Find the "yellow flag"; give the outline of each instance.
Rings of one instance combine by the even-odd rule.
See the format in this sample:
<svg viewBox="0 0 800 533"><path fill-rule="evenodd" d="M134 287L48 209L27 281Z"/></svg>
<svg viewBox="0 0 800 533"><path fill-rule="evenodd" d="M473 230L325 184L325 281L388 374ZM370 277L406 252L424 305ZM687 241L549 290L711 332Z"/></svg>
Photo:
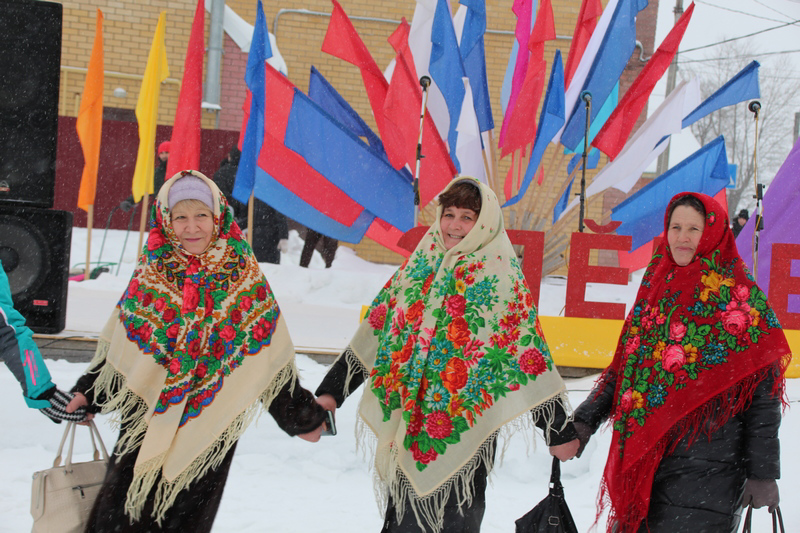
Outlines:
<svg viewBox="0 0 800 533"><path fill-rule="evenodd" d="M135 111L139 128L139 145L137 159L132 184L132 192L135 202L140 201L145 192L152 195L154 191L154 179L155 137L160 89L160 85L169 75L165 45L165 29L166 11L162 11L160 15L150 51Z"/></svg>
<svg viewBox="0 0 800 533"><path fill-rule="evenodd" d="M77 133L80 140L85 162L79 191L78 206L86 212L95 201L102 128L103 107L104 70L103 47L103 13L97 8L95 38L91 54L81 102L80 109L76 124Z"/></svg>

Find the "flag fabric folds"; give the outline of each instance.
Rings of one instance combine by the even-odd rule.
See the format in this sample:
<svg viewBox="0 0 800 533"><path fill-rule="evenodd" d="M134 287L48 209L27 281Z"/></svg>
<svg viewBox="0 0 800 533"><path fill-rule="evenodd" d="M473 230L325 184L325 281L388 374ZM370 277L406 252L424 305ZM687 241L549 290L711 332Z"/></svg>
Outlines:
<svg viewBox="0 0 800 533"><path fill-rule="evenodd" d="M613 161L619 153L626 142L649 98L652 91L657 83L669 66L678 48L693 13L695 3L692 3L675 24L656 51L650 58L609 118L591 143L607 155Z"/></svg>
<svg viewBox="0 0 800 533"><path fill-rule="evenodd" d="M601 0L583 0L581 6L575 26L565 67L565 84L569 85L586 48L590 38L597 25L597 20L601 15L603 10Z"/></svg>
<svg viewBox="0 0 800 533"><path fill-rule="evenodd" d="M204 42L204 5L203 0L198 0L190 35L185 59L183 77L173 127L170 145L170 154L167 164L166 175L167 179L182 170L199 168L201 141L201 116L203 88L203 66Z"/></svg>
<svg viewBox="0 0 800 533"><path fill-rule="evenodd" d="M169 76L166 53L165 40L166 11L162 11L159 17L149 54L135 110L138 123L139 143L136 163L132 183L132 194L135 202L139 202L145 193L153 194L154 181L155 135L161 83Z"/></svg>
<svg viewBox="0 0 800 533"><path fill-rule="evenodd" d="M95 35L78 116L76 123L76 127L84 158L84 165L78 197L78 207L87 212L95 200L102 130L104 73L103 42L103 13L97 8Z"/></svg>
<svg viewBox="0 0 800 533"><path fill-rule="evenodd" d="M505 104L503 121L499 137L499 146L503 147L508 122L516 106L516 101L526 76L530 56L529 41L531 29L534 25L536 11L533 0L513 0L512 11L517 17L515 28L515 39L508 68L514 60L513 73L510 80L510 86L508 99ZM503 90L503 96L506 91L506 81L504 77ZM506 76L509 70L507 69Z"/></svg>
<svg viewBox="0 0 800 533"><path fill-rule="evenodd" d="M612 220L623 222L617 230L617 234L633 236L632 250L636 249L660 234L663 230L663 213L670 199L676 194L683 191L698 192L713 196L725 188L729 180L729 169L723 136L719 136L677 165L660 176L612 209Z"/></svg>
<svg viewBox="0 0 800 533"><path fill-rule="evenodd" d="M605 34L580 92L587 91L591 93L593 102L605 102L621 75L635 47L636 37L636 15L647 6L647 0L620 0L616 7ZM561 136L561 144L574 150L583 136L586 122L586 113L583 105L576 105L568 119ZM599 110L599 106L593 106L590 119L594 120Z"/></svg>
<svg viewBox="0 0 800 533"><path fill-rule="evenodd" d="M683 119L682 127L686 128L698 120L717 110L746 100L760 97L758 70L760 65L757 61L753 61L722 86Z"/></svg>
<svg viewBox="0 0 800 533"><path fill-rule="evenodd" d="M547 90L529 163L517 195L507 200L503 207L507 207L516 203L524 196L532 180L550 141L563 125L565 120L564 87L564 78L563 67L560 50L556 50Z"/></svg>
<svg viewBox="0 0 800 533"><path fill-rule="evenodd" d="M486 66L484 36L487 27L485 0L460 0L460 4L467 8L459 42L459 47L463 62L466 75L469 79L475 112L481 133L494 129L494 123L489 94Z"/></svg>
<svg viewBox="0 0 800 533"><path fill-rule="evenodd" d="M245 82L250 96L249 100L250 106L245 127L240 132L239 146L241 154L232 194L235 199L247 205L253 192L256 169L256 163L261 149L264 136L265 106L265 71L266 60L270 58L272 54L262 2L258 0L256 17L245 74Z"/></svg>

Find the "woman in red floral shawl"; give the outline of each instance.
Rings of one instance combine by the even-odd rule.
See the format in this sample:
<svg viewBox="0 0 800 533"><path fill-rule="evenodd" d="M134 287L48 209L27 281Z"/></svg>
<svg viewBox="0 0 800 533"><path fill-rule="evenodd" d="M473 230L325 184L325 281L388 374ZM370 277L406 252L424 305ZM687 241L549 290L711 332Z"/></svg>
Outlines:
<svg viewBox="0 0 800 533"><path fill-rule="evenodd" d="M234 222L225 197L213 182L197 171L183 171L164 183L152 209L150 234L130 283L101 334L95 359L75 387L76 397L67 409L86 404L91 412L109 413L121 431L100 493L89 518L87 531L108 532L211 531L238 439L262 409L268 409L284 432L317 441L325 414L310 392L299 386L294 350L283 315L249 245Z"/></svg>
<svg viewBox="0 0 800 533"><path fill-rule="evenodd" d="M715 200L703 194L681 193L672 199L665 214L665 237L647 268L635 302L625 322L612 363L602 375L588 399L575 411L575 427L581 435L582 450L591 435L607 417L613 426L612 442L601 488L600 505L610 505L608 531L629 532L736 531L743 505L776 507L779 501L777 481L780 475L778 432L785 384L784 373L791 358L790 349L775 314L739 255L725 213Z"/></svg>

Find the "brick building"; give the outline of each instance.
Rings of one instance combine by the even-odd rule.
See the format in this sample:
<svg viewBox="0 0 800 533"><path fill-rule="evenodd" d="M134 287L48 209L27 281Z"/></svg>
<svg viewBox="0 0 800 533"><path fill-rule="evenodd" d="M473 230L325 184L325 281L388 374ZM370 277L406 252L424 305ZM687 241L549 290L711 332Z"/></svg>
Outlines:
<svg viewBox="0 0 800 533"><path fill-rule="evenodd" d="M170 75L162 87L159 109L157 141L168 139L177 103L187 43L196 4L194 0L143 1L107 0L64 0L63 5L63 34L59 104L60 134L69 137L73 132L94 34L96 8L104 13L105 67L105 118L110 122L107 131L129 136L141 78L160 11L167 11L166 45ZM311 65L315 65L370 125L375 125L358 69L320 51L332 7L329 0L264 2L267 24L287 65L289 79L305 92ZM230 32L224 36L221 76L221 110L203 113L204 149L201 171L211 174L236 138L242 121L242 105L245 93L243 77L247 56ZM387 65L395 55L386 39L403 17L411 22L415 1L379 2L368 0L341 0L341 4L379 65ZM486 0L487 28L485 42L490 91L497 134L501 123L500 90L513 39L515 18L511 11L512 0ZM106 146L132 145L134 162L136 137L115 143L104 134L99 186L105 196L98 200L96 220L105 220L113 205L128 194L133 168L129 153L107 154ZM83 161L76 138L60 139L57 172L56 207L73 211ZM621 81L621 96L645 64L640 58L653 54L658 0L652 0L637 19L637 39L643 46L632 55ZM558 226L551 232L547 212L560 193L562 178L554 177L552 186L533 187L526 202L541 217L548 243L556 243L577 228L577 223ZM552 0L558 39L546 43L545 58L549 64L557 47L566 58L581 0ZM359 255L371 261L400 263L401 257L366 238L354 247ZM587 217L600 221L622 199L618 193L610 192L588 205ZM255 19L256 0L229 0L226 6L250 25ZM565 176L567 158L559 158L551 146L541 164L553 176ZM562 249L549 244L551 270L559 268ZM499 176L505 177L509 167L508 158L499 161ZM115 215L113 226L123 228L128 219ZM76 210L76 225L86 224L84 216ZM206 12L206 40L211 16ZM459 3L450 2L454 12ZM588 171L588 179L597 171Z"/></svg>

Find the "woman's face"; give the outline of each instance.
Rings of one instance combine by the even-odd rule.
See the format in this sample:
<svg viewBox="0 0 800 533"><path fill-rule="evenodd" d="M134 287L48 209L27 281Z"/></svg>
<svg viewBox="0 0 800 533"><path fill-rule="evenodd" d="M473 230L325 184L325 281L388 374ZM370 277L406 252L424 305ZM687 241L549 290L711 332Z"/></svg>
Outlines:
<svg viewBox="0 0 800 533"><path fill-rule="evenodd" d="M445 248L448 250L459 243L469 232L475 225L477 218L477 214L471 209L451 206L444 209L440 220L440 226Z"/></svg>
<svg viewBox="0 0 800 533"><path fill-rule="evenodd" d="M214 226L213 213L205 206L200 207L184 201L175 205L171 212L172 227L185 250L194 255L203 253L210 243L213 234Z"/></svg>
<svg viewBox="0 0 800 533"><path fill-rule="evenodd" d="M667 236L670 249L674 260L680 266L686 266L692 261L703 233L705 224L703 215L690 206L682 205L674 209L670 218Z"/></svg>

